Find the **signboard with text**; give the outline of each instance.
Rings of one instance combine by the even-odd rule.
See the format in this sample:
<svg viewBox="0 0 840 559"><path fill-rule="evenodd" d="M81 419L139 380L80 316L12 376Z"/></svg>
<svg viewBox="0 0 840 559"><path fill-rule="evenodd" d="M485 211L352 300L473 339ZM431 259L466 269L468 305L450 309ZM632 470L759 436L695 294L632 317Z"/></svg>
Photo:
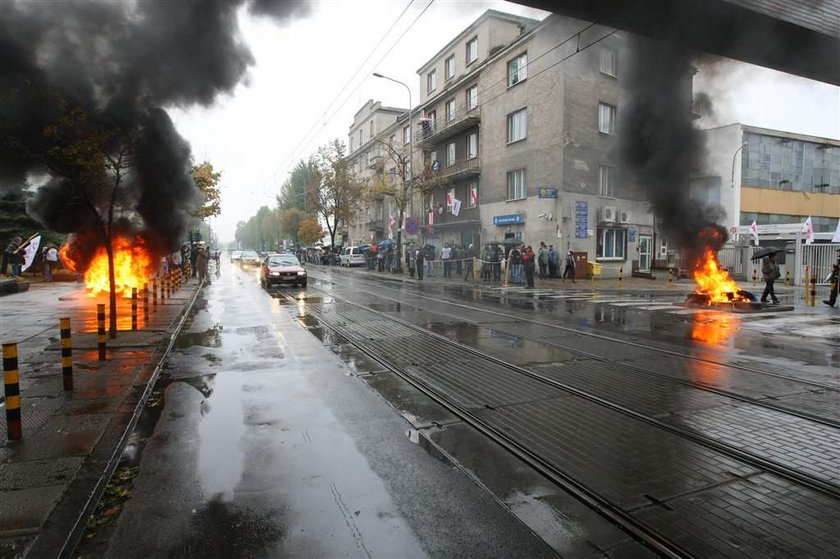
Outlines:
<svg viewBox="0 0 840 559"><path fill-rule="evenodd" d="M538 198L545 198L554 199L558 198L558 188L554 187L538 187Z"/></svg>
<svg viewBox="0 0 840 559"><path fill-rule="evenodd" d="M511 214L507 215L498 215L493 217L493 221L494 225L499 226L518 224L524 223L525 219L524 214Z"/></svg>
<svg viewBox="0 0 840 559"><path fill-rule="evenodd" d="M583 239L587 238L588 228L588 201L575 201L575 237L579 239Z"/></svg>

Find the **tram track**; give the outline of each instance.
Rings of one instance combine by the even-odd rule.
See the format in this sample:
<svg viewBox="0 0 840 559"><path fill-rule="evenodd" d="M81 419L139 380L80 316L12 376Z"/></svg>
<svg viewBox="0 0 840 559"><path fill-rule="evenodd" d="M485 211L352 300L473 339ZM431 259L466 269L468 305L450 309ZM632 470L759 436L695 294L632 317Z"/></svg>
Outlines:
<svg viewBox="0 0 840 559"><path fill-rule="evenodd" d="M368 280L360 280L363 284L374 285L379 289L370 292L379 298L405 304L405 296L433 301L461 308L556 329L562 331L605 341L624 344L691 361L699 361L731 369L739 370L802 385L804 389L810 390L837 392L840 399L840 388L816 382L702 358L651 346L554 324L534 319L530 319L426 295L403 291ZM494 325L493 330L511 335L533 343L566 351L587 358L600 361L668 382L715 394L752 405L779 412L831 427L840 428L840 421L797 408L778 403L777 398L765 398L759 399L735 392L679 378L636 365L631 362L614 360L600 354L589 352L573 346L506 330ZM467 319L462 316L438 310L431 312L480 327L485 327L479 322ZM401 298L389 297L381 292L382 288L397 293ZM335 286L334 280L324 279Z"/></svg>
<svg viewBox="0 0 840 559"><path fill-rule="evenodd" d="M322 324L344 337L354 346L483 434L499 444L582 501L623 528L635 538L660 554L669 557L685 557L693 554L641 523L629 513L583 483L574 478L525 444L489 423L432 385L388 359L358 335L354 334L352 326L338 322L319 309L314 309L310 304L309 309ZM769 472L812 491L817 491L835 500L840 500L840 487L804 472L793 469L758 455L663 422L657 419L607 400L601 397L504 361L494 356L466 345L455 342L443 336L406 321L346 299L335 293L315 287L315 289L347 304L431 339L516 373L618 413L711 449L764 472Z"/></svg>

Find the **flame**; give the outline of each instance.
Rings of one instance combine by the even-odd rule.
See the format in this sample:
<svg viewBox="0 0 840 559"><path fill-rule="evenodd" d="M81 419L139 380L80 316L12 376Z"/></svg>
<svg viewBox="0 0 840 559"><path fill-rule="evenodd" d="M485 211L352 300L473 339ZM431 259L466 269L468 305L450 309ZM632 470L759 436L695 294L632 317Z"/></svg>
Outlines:
<svg viewBox="0 0 840 559"><path fill-rule="evenodd" d="M727 341L737 330L740 319L727 313L709 312L699 312L694 317L694 323L691 334L691 339L697 341L712 345L720 344Z"/></svg>
<svg viewBox="0 0 840 559"><path fill-rule="evenodd" d="M114 236L113 241L115 287L117 293L125 297L130 297L132 288L140 289L154 271L153 260L142 239L138 237L134 240L121 236ZM105 292L110 292L109 281L107 252L104 246L100 246L96 250L95 254L84 273L84 282L92 296ZM79 271L77 263L69 256L70 245L66 245L59 251L63 260L73 271Z"/></svg>
<svg viewBox="0 0 840 559"><path fill-rule="evenodd" d="M715 253L711 248L705 248L703 259L695 267L692 273L694 281L699 285L696 293L707 295L710 302L717 302L724 303L738 301L746 301L750 300L742 293L740 288L725 269L722 269Z"/></svg>

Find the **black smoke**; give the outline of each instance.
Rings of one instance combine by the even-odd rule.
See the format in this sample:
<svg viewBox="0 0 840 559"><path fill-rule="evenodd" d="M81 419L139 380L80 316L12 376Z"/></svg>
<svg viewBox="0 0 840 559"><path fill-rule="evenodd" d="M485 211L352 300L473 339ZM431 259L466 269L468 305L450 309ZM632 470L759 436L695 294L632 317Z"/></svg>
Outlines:
<svg viewBox="0 0 840 559"><path fill-rule="evenodd" d="M130 166L118 194L118 229L144 233L165 247L174 247L185 230L191 212L199 202L199 194L189 174L191 157L189 144L178 134L164 108L212 104L219 94L229 92L242 81L254 60L238 29L237 14L241 9L283 20L307 14L308 4L302 0L239 0L91 1L37 2L6 0L0 10L0 192L35 179L43 183L28 209L49 228L59 232L82 232L89 228L97 217L74 196L82 181L91 177L58 164L51 154L67 145L65 139L50 134L51 127L77 109L86 116L81 126L111 131L110 155L116 156L121 146L131 141Z"/></svg>
<svg viewBox="0 0 840 559"><path fill-rule="evenodd" d="M644 191L652 205L660 229L686 253L693 263L709 242L715 250L727 240L725 229L716 225L723 216L723 209L693 201L690 196L691 174L701 169L706 154L703 134L693 125L694 117L692 102L692 77L695 71L690 53L678 46L638 36L630 36L628 40L630 56L623 79L625 97L620 112L619 151L624 168ZM703 96L701 106L704 112L711 111L711 100ZM714 235L700 233L711 229L716 231Z"/></svg>

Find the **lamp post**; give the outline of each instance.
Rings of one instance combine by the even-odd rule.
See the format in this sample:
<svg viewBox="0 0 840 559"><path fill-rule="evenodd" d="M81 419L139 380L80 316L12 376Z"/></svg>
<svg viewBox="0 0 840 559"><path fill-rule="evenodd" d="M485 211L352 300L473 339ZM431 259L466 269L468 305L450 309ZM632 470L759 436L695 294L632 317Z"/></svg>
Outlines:
<svg viewBox="0 0 840 559"><path fill-rule="evenodd" d="M409 165L408 174L408 189L409 201L413 204L413 193L412 189L413 183L413 139L414 133L412 127L412 119L413 109L411 91L409 86L403 82L375 72L371 75L375 77L385 79L399 84L405 87L408 93L409 103L408 119L409 121L409 146L408 161ZM402 231L405 209L404 207L400 210L403 215L399 216L400 220L398 224L396 259L396 271L401 273L402 251L402 245L401 243Z"/></svg>
<svg viewBox="0 0 840 559"><path fill-rule="evenodd" d="M734 189L735 175L735 171L734 167L735 163L735 159L737 155L744 147L748 145L748 142L743 142L736 150L733 155L731 169L731 189Z"/></svg>

